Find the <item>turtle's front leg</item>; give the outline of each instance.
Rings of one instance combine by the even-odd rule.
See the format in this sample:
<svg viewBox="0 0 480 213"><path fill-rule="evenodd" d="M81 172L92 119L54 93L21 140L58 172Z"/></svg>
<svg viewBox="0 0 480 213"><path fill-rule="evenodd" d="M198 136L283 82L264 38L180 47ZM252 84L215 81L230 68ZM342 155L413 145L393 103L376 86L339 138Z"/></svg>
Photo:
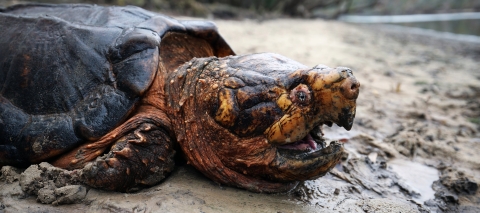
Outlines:
<svg viewBox="0 0 480 213"><path fill-rule="evenodd" d="M152 123L141 123L137 128L132 130L117 140L108 153L87 164L82 170L84 181L89 185L96 188L100 188L110 190L130 192L159 183L169 173L174 169L174 160L173 158L175 153L173 141L166 130Z"/></svg>

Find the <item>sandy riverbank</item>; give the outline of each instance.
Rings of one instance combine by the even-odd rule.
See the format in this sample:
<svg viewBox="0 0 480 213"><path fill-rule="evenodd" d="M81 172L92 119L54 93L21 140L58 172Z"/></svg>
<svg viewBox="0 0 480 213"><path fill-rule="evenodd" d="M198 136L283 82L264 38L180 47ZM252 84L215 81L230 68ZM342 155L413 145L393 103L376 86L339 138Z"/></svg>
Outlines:
<svg viewBox="0 0 480 213"><path fill-rule="evenodd" d="M357 115L353 129L349 132L335 128L326 129L327 136L344 141L349 155L331 173L320 179L306 182L289 194L272 195L251 193L244 190L220 186L210 181L188 166L182 166L160 185L131 194L108 192L90 189L84 200L77 204L54 206L37 203L35 198L21 191L19 181L7 182L4 175L0 183L0 212L213 212L388 212L443 211L480 212L480 196L475 184L480 183L480 127L480 84L479 59L470 45L467 52L455 44L444 41L424 42L427 38L411 37L401 33L385 32L375 28L322 20L273 20L264 22L248 21L216 21L221 33L237 53L272 52L279 53L310 66L324 64L332 67L341 66L351 67L361 83L361 92L358 100Z"/></svg>

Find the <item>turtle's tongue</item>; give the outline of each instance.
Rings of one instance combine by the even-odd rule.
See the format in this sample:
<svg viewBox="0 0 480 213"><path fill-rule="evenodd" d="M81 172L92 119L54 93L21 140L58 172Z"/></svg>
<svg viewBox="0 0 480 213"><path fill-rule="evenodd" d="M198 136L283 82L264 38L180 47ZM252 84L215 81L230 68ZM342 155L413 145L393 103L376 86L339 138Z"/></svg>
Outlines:
<svg viewBox="0 0 480 213"><path fill-rule="evenodd" d="M310 134L306 134L308 135L301 140L295 142L279 146L282 148L286 149L301 150L309 150L307 149L316 150L317 148L317 144L314 140Z"/></svg>

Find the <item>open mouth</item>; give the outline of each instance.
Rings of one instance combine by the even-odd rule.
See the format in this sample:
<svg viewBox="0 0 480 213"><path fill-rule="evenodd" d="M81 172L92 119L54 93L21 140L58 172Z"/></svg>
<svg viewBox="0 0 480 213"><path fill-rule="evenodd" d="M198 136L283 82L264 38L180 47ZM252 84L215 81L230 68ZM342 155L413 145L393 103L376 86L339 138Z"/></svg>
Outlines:
<svg viewBox="0 0 480 213"><path fill-rule="evenodd" d="M328 121L319 125L314 128L302 139L294 142L281 145L277 146L279 152L285 155L286 154L292 157L299 157L312 154L321 155L329 154L333 153L336 149L333 149L330 145L335 143L337 146L337 142L332 142L328 143L326 141L323 137L324 133L322 131L322 127L324 124L330 127L333 125L333 122Z"/></svg>

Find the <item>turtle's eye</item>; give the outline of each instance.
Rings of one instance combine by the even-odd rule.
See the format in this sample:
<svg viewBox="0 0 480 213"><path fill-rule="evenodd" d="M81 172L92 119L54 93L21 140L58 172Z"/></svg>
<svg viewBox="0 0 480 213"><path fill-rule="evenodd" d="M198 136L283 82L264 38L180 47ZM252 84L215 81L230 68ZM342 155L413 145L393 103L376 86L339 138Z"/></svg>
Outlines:
<svg viewBox="0 0 480 213"><path fill-rule="evenodd" d="M311 97L309 88L305 85L304 84L300 84L291 91L290 95L290 99L294 102L302 105L306 105L309 104Z"/></svg>
<svg viewBox="0 0 480 213"><path fill-rule="evenodd" d="M304 91L299 91L296 95L299 101L301 102L305 102L307 98L307 96Z"/></svg>

